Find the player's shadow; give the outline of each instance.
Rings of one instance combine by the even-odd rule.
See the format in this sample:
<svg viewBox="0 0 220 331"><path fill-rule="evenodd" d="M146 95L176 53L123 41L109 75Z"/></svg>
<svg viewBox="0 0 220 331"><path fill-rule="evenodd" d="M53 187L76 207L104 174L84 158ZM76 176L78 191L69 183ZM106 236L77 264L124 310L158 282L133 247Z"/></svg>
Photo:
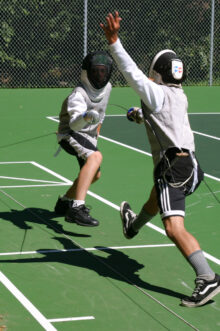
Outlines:
<svg viewBox="0 0 220 331"><path fill-rule="evenodd" d="M132 259L127 255L120 251L108 248L109 247L95 247L97 250L102 251L102 254L96 254L79 247L70 240L66 238L54 237L54 239L59 241L67 251L58 252L54 250L46 249L41 249L37 251L45 256L42 257L30 258L25 259L21 258L16 259L0 260L0 263L31 263L38 262L36 263L44 262L49 263L51 262L64 263L74 267L92 270L102 277L107 277L131 284L133 284L146 290L156 292L181 299L185 295L170 289L152 284L141 279L137 272L146 266L140 264L134 259Z"/></svg>
<svg viewBox="0 0 220 331"><path fill-rule="evenodd" d="M63 229L63 225L53 218L58 217L56 213L52 211L46 210L48 209L30 207L22 210L18 210L12 209L8 212L0 212L0 218L10 222L17 227L24 230L32 230L30 223L37 224L41 226L47 227L45 228L52 230L56 233L63 234L71 236L80 237L90 237L90 235L76 233L71 231L67 231Z"/></svg>

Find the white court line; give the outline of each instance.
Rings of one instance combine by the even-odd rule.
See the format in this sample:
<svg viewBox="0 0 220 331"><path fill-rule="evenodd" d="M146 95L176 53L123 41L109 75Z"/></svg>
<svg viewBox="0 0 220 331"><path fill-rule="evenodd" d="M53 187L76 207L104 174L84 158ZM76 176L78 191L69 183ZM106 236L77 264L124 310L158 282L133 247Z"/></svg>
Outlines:
<svg viewBox="0 0 220 331"><path fill-rule="evenodd" d="M64 177L60 175L45 167L41 165L34 161L31 161L31 163L37 167L38 167L46 172L49 172L47 173L54 175L55 173L55 177L59 178L60 179L66 183L67 184L68 184L72 185L72 181L71 181Z"/></svg>
<svg viewBox="0 0 220 331"><path fill-rule="evenodd" d="M72 321L87 320L92 320L96 318L93 316L85 316L83 317L75 317L65 318L53 319L49 319L47 320L54 323L55 322L65 322Z"/></svg>
<svg viewBox="0 0 220 331"><path fill-rule="evenodd" d="M123 114L109 114L105 115L105 117L124 117L127 115ZM47 116L46 118L56 122L59 122L59 120L58 116Z"/></svg>
<svg viewBox="0 0 220 331"><path fill-rule="evenodd" d="M215 140L220 140L220 138L218 137L206 134L196 131L193 130L193 134L194 133L198 135L204 136ZM125 115L121 114L123 115L106 115L106 117L123 117L124 115L124 117L127 115L123 114ZM207 113L203 114L205 113L189 113L189 115L207 115ZM208 113L209 116L211 114L218 115L216 114L220 115L220 113Z"/></svg>
<svg viewBox="0 0 220 331"><path fill-rule="evenodd" d="M72 183L72 181L71 181L66 178L47 168L37 163L37 162L32 161L30 162L42 169L58 178L71 185ZM119 211L120 209L120 207L106 199L90 191L88 191L88 194L93 197L107 205ZM159 227L155 225L150 222L149 222L145 225L149 227L166 236L166 234L164 230ZM220 265L220 260L217 258L205 252L204 253L204 254L207 258L208 259L217 264Z"/></svg>
<svg viewBox="0 0 220 331"><path fill-rule="evenodd" d="M84 248L65 249L57 250L59 249L49 250L27 251L21 252L12 252L0 253L0 256L4 256L23 255L42 254L61 253L69 252L88 251L97 251L104 250L102 251L115 250L121 250L132 249L149 248L168 247L173 247L176 245L174 244L152 244L148 245L144 245L126 246L118 246L104 247L94 248L96 247Z"/></svg>
<svg viewBox="0 0 220 331"><path fill-rule="evenodd" d="M105 117L124 117L127 115L123 114L107 114L109 115L105 115Z"/></svg>
<svg viewBox="0 0 220 331"><path fill-rule="evenodd" d="M92 196L98 200L99 200L104 203L119 211L120 209L120 207L107 200L96 194L90 191L88 191L88 194ZM167 236L165 230L164 230L159 227L155 225L150 222L149 222L145 225L164 235ZM203 252L207 259L211 260L211 261L216 263L216 264L220 265L220 260L217 258L209 254L204 251Z"/></svg>
<svg viewBox="0 0 220 331"><path fill-rule="evenodd" d="M37 320L44 328L44 324L45 326L45 330L50 331L50 330L55 331L56 330L42 314L33 306L29 300L25 298L21 292L8 280L6 276L0 272L0 280L10 291L25 307ZM119 206L118 206L111 202L92 192L88 191L88 194L92 196L106 204L117 210L119 210ZM49 169L45 167L40 165L37 163L32 161L32 163L49 173L54 175L54 176L63 180L67 183L72 183L71 181ZM167 235L166 234L164 230L149 222L146 225L159 232L163 234L163 235ZM220 260L205 252L204 251L204 256L205 254L206 258L220 265Z"/></svg>
<svg viewBox="0 0 220 331"><path fill-rule="evenodd" d="M220 112L211 112L209 113L188 113L188 115L220 115Z"/></svg>
<svg viewBox="0 0 220 331"><path fill-rule="evenodd" d="M37 321L46 331L57 331L57 329L52 325L48 319L47 320L43 314L24 296L13 284L0 270L0 281L17 299L30 313Z"/></svg>
<svg viewBox="0 0 220 331"><path fill-rule="evenodd" d="M41 165L34 161L11 161L9 162L0 162L0 164L31 164L50 174L52 174L54 176L54 172L47 168ZM63 182L59 183L62 184L63 184L64 181L67 184L69 184L73 183L64 177L58 174L56 174L55 177L56 177L62 180ZM50 182L47 183L53 183L52 181ZM44 182L43 179L42 181ZM36 181L38 181L37 179ZM48 181L44 181L46 182ZM56 183L55 181L54 183Z"/></svg>
<svg viewBox="0 0 220 331"><path fill-rule="evenodd" d="M142 154L147 155L152 157L152 154L139 149L133 147L122 143L112 139L100 135L99 137L104 140L109 141L116 144L126 148L129 149L133 150ZM11 162L0 162L0 164L10 164L23 163L21 164L27 163L32 164L36 166L49 173L54 175L54 173L50 170L33 161L20 161L18 162L15 161ZM58 178L64 181L66 183L62 183L56 184L60 186L71 185L72 183L71 181L60 175L56 174L57 178ZM31 185L25 186L26 185L20 186L14 185L16 186L0 186L0 188L10 188L29 187L34 187L47 186L47 185ZM204 173L205 176L211 179L218 181L220 181L220 178ZM48 186L57 186L52 184L53 185L48 185Z"/></svg>
<svg viewBox="0 0 220 331"><path fill-rule="evenodd" d="M58 122L59 122L59 119L54 117L55 116L47 116L46 118L53 121Z"/></svg>
<svg viewBox="0 0 220 331"><path fill-rule="evenodd" d="M40 182L45 183L56 184L60 184L60 182L50 181L44 180L34 179L26 178L16 177L0 176L0 178L5 179L6 179L25 181Z"/></svg>
<svg viewBox="0 0 220 331"><path fill-rule="evenodd" d="M212 179L216 181L220 181L220 178L216 177L213 176L208 174L204 173L205 176Z"/></svg>
<svg viewBox="0 0 220 331"><path fill-rule="evenodd" d="M220 138L218 137L206 134L196 131L193 130L193 134L194 133L198 135L201 135L212 139L219 140L220 140ZM112 117L123 116L127 116L125 115L106 115L106 117ZM195 115L199 114L200 115L204 113L187 113L190 115ZM211 114L219 114L220 116L220 113L208 113ZM58 121L59 123L59 120Z"/></svg>
<svg viewBox="0 0 220 331"><path fill-rule="evenodd" d="M215 136L210 135L202 133L203 132L194 131L193 129L193 133L197 134L198 135L204 136L208 138L210 138L216 140L220 140L220 138ZM45 117L56 122L59 122L59 119L58 118L50 117ZM106 117L111 117L124 116L126 115L106 115ZM200 114L205 115L202 113L189 113L189 115L195 115ZM220 114L220 113L208 113L211 114Z"/></svg>
<svg viewBox="0 0 220 331"><path fill-rule="evenodd" d="M67 186L71 184L65 183L58 183L56 184L49 184L33 185L16 185L0 186L1 190L3 188L26 188L41 187L46 187L61 186Z"/></svg>
<svg viewBox="0 0 220 331"><path fill-rule="evenodd" d="M7 161L5 162L0 162L0 164L25 164L23 163L31 164L32 161Z"/></svg>
<svg viewBox="0 0 220 331"><path fill-rule="evenodd" d="M60 179L63 182L50 181L33 179L23 178L12 177L0 176L0 178L7 179L11 179L25 181L39 182L44 183L49 183L46 185L47 184L43 184L37 185L38 184L32 185L4 185L0 186L0 188L15 188L40 187L59 186L63 186L70 185L73 183L62 176L57 174L56 175L55 177ZM11 161L9 162L0 162L0 164L30 164L54 176L53 172L50 170L41 165L34 161Z"/></svg>
<svg viewBox="0 0 220 331"><path fill-rule="evenodd" d="M215 136L210 135L195 131L193 131L193 133L203 136L216 140L220 140L220 138Z"/></svg>
<svg viewBox="0 0 220 331"><path fill-rule="evenodd" d="M105 137L101 135L98 137L100 138L107 141L111 142L124 147L128 149L130 149L140 153L143 154L147 155L152 157L152 154L149 153L139 149L133 147L122 143L112 139ZM219 181L220 181L220 178L204 173L205 176L214 180Z"/></svg>
<svg viewBox="0 0 220 331"><path fill-rule="evenodd" d="M152 154L142 150L136 148L125 144L117 141L110 138L104 137L106 136L99 135L99 138L103 139L107 141L111 142L126 148L133 150L142 154L149 155L147 156L152 156Z"/></svg>
<svg viewBox="0 0 220 331"><path fill-rule="evenodd" d="M107 141L111 142L126 148L133 150L142 154L144 154L152 157L152 154L142 150L136 148L125 144L112 139L101 135L99 135L99 139L100 138ZM205 173L204 175L207 177L208 177L217 181L220 181L220 178L215 177L211 175ZM209 136L199 132L193 131L195 133L209 137L215 139L220 140L220 138L212 136ZM59 122L59 120L52 117L47 117L47 118L52 120L56 122Z"/></svg>
<svg viewBox="0 0 220 331"><path fill-rule="evenodd" d="M93 197L107 205L119 211L120 209L120 207L106 199L90 191L88 191L88 194ZM38 163L37 163L33 161L31 162L40 168L43 169L47 172L55 176L56 177L61 179L67 183L73 184L72 183L72 182L66 178L47 168L38 164ZM145 225L149 227L150 227L156 231L166 236L166 234L164 230L159 227L155 225L150 222L149 222ZM205 252L204 251L204 256L205 254L206 258L219 265L220 265L220 260L217 258Z"/></svg>

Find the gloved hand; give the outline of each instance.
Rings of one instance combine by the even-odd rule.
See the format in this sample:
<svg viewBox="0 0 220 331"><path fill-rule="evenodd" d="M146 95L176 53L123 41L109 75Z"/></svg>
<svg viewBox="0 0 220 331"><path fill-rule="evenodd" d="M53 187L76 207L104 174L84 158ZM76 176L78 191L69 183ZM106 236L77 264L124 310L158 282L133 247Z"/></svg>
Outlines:
<svg viewBox="0 0 220 331"><path fill-rule="evenodd" d="M89 110L91 111L86 111L83 116L84 120L90 124L94 124L98 123L100 118L99 113L95 110Z"/></svg>
<svg viewBox="0 0 220 331"><path fill-rule="evenodd" d="M143 123L144 120L143 117L142 109L137 107L133 107L128 110L127 115L128 120L133 121L134 121L139 124Z"/></svg>

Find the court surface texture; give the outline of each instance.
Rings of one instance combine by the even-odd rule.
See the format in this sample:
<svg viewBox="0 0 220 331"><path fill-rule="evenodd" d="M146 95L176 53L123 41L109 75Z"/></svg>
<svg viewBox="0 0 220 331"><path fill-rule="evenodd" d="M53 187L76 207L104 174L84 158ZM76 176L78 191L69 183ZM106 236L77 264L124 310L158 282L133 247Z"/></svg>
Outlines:
<svg viewBox="0 0 220 331"><path fill-rule="evenodd" d="M65 222L64 217L58 217L54 212L54 207L58 197L66 192L79 170L76 160L63 151L54 157L58 147L56 139L59 112L63 100L70 93L72 89L29 89L1 90L0 195L0 331L36 331L40 330L79 331L141 331L190 330L211 331L220 330L220 294L200 308L185 308L180 305L181 298L193 292L195 275L192 269L166 235L159 215L146 225L134 239L126 240L123 235L119 211L120 202L127 200L137 214L149 195L152 184L153 164L144 126L129 122L125 115L128 108L141 105L137 95L129 88L113 88L107 111L107 115L101 130L98 146L103 155L102 174L101 179L90 187L85 204L91 206L91 215L100 221L100 226L93 228L82 227ZM184 87L189 100L189 117L196 144L196 154L205 173L205 180L194 194L187 198L185 226L198 240L210 265L216 273L220 273L220 247L219 243L220 227L219 217L220 207L220 113L218 101L220 91L219 87Z"/></svg>

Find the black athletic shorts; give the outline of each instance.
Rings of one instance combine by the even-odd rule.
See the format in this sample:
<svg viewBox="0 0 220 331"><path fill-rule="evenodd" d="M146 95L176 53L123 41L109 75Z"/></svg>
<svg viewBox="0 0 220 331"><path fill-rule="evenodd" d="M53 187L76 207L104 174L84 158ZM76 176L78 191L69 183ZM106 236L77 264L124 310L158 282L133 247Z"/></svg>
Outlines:
<svg viewBox="0 0 220 331"><path fill-rule="evenodd" d="M185 197L193 193L197 189L201 182L204 176L204 174L200 167L198 162L193 152L183 149L181 151L188 153L188 156L178 156L175 154L180 152L180 150L176 148L169 148L159 163L156 167L154 173L154 178L160 212L162 219L171 216L185 216Z"/></svg>
<svg viewBox="0 0 220 331"><path fill-rule="evenodd" d="M60 145L67 153L72 155L76 157L78 161L80 168L81 169L84 165L86 162L87 158L92 152L97 151L98 151L98 148L84 135L74 131L71 131L70 136L68 139L62 139L59 143Z"/></svg>

